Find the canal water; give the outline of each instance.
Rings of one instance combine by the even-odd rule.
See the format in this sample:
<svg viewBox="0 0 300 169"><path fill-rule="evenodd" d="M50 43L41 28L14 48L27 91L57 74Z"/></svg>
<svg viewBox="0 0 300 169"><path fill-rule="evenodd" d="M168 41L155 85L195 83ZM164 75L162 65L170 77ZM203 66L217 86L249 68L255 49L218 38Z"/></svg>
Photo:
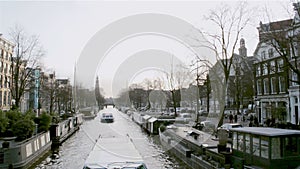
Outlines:
<svg viewBox="0 0 300 169"><path fill-rule="evenodd" d="M111 135L112 137L125 136L129 137L132 139L135 146L143 158L145 163L149 169L184 169L188 167L180 163L173 157L164 151L159 143L159 136L150 136L147 134L135 123L126 115L112 108L108 108L102 111L108 111L114 113L115 123L101 123L99 114L94 120L86 121L81 125L80 130L65 142L62 145L57 152L53 152L53 154L48 157L37 166L36 165L36 169L62 169L82 169L86 158L87 158L99 136L106 136Z"/></svg>

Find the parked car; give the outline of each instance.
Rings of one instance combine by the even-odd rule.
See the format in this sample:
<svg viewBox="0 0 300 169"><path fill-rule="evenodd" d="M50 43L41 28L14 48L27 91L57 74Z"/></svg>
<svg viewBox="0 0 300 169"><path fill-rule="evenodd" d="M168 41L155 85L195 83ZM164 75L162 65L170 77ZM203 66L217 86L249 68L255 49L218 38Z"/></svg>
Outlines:
<svg viewBox="0 0 300 169"><path fill-rule="evenodd" d="M217 128L217 133L216 133L218 136L218 131L223 130L227 131L228 133L228 138L231 138L232 137L232 133L230 131L231 128L238 128L243 127L241 124L237 123L224 123L223 125Z"/></svg>
<svg viewBox="0 0 300 169"><path fill-rule="evenodd" d="M215 124L211 121L205 120L207 121L204 121L200 122L201 126L202 124L204 128L210 128L214 129L215 128Z"/></svg>
<svg viewBox="0 0 300 169"><path fill-rule="evenodd" d="M114 122L114 118L112 113L103 113L101 117L101 122L105 122L110 123Z"/></svg>
<svg viewBox="0 0 300 169"><path fill-rule="evenodd" d="M252 120L254 120L254 118L256 115L256 113L249 113L247 116L247 120L251 120L251 116L252 116Z"/></svg>
<svg viewBox="0 0 300 169"><path fill-rule="evenodd" d="M200 116L208 116L208 112L204 110L200 110L199 113Z"/></svg>
<svg viewBox="0 0 300 169"><path fill-rule="evenodd" d="M178 117L176 117L176 120L186 122L184 123L191 121L192 119L192 117L190 113L181 113L181 115L180 113Z"/></svg>
<svg viewBox="0 0 300 169"><path fill-rule="evenodd" d="M201 122L200 121L200 125L204 128L202 128L202 131L209 133L213 133L215 130L216 125L211 121L206 120Z"/></svg>

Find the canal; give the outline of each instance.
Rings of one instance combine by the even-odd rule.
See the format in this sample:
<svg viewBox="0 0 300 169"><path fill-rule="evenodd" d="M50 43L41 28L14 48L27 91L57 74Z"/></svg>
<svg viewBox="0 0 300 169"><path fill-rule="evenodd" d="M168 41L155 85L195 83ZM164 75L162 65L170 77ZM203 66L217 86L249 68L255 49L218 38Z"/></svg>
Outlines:
<svg viewBox="0 0 300 169"><path fill-rule="evenodd" d="M39 164L36 168L39 169L43 168L48 169L59 169L64 168L81 169L85 161L99 136L109 136L113 137L124 136L128 136L132 139L135 146L143 158L146 164L149 169L168 169L166 168L175 169L183 169L187 167L182 164L178 163L174 158L164 151L159 143L159 139L158 136L150 136L147 134L135 123L126 115L112 108L107 108L107 109L100 111L100 113L108 111L113 113L115 119L115 123L100 123L100 114L94 119L89 121L85 121L78 132L76 133L70 138L61 146L57 152L55 152Z"/></svg>

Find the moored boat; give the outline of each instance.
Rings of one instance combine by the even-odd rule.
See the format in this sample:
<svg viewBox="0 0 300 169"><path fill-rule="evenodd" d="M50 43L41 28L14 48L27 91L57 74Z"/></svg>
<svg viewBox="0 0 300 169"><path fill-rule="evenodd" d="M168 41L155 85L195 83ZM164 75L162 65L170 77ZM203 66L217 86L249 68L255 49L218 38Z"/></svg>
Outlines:
<svg viewBox="0 0 300 169"><path fill-rule="evenodd" d="M146 165L145 165L141 156L130 139L128 137L114 138L102 138L100 137L95 144L94 148L93 149L90 153L85 162L84 165L83 169L111 169L116 168L121 169L125 168L136 169L147 169Z"/></svg>
<svg viewBox="0 0 300 169"><path fill-rule="evenodd" d="M110 123L114 122L114 118L112 113L102 113L101 120L101 122L105 122Z"/></svg>

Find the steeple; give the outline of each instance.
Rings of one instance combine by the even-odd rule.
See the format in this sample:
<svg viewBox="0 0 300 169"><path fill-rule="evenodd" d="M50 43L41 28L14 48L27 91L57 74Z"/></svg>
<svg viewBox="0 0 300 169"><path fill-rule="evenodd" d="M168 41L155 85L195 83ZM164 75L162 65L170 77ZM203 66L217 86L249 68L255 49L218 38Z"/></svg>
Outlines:
<svg viewBox="0 0 300 169"><path fill-rule="evenodd" d="M239 55L243 57L247 57L247 48L245 46L245 41L242 37L240 41Z"/></svg>

